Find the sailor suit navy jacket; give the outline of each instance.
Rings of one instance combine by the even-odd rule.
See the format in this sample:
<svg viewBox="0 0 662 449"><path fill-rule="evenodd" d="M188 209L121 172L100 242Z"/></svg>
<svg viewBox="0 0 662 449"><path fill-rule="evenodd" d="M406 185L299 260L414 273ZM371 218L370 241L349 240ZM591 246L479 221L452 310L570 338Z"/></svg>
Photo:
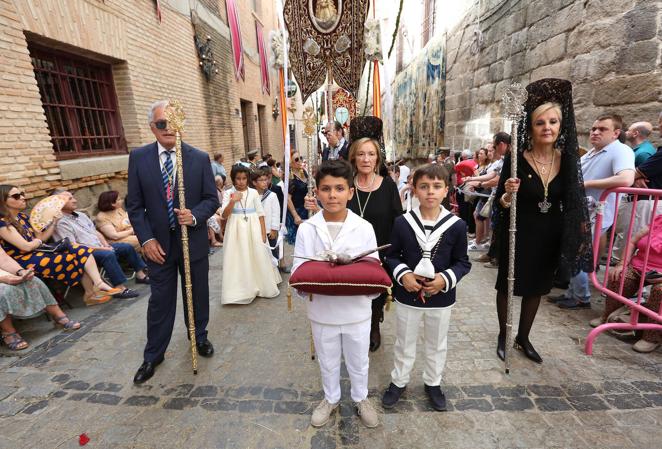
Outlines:
<svg viewBox="0 0 662 449"><path fill-rule="evenodd" d="M432 229L426 229L422 222L418 208L414 209L399 217L395 221L391 238L391 247L387 250L386 262L396 282L393 295L398 302L408 306L423 308L442 308L454 305L456 298L455 288L460 279L470 271L471 267L467 253L467 228L466 223L442 207L442 211ZM418 293L409 292L402 286L402 277L407 273L413 272L421 260L423 251L417 238L417 234L424 237L432 235L435 242L435 247L430 257L435 272L440 274L444 279L446 284L443 290L435 295L425 298L425 303L420 299Z"/></svg>

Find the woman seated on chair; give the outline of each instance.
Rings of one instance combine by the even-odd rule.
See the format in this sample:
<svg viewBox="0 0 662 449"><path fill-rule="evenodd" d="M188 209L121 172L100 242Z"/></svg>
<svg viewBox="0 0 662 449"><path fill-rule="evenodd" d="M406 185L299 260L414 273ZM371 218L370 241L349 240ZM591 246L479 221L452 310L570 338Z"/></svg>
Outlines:
<svg viewBox="0 0 662 449"><path fill-rule="evenodd" d="M0 328L1 334L0 345L5 345L12 351L18 351L26 349L29 345L18 333L12 323L12 317L29 317L43 311L49 314L54 321L56 327L59 327L66 331L72 331L80 328L80 323L69 319L60 308L48 289L40 279L34 277L34 272L23 268L4 251L0 247Z"/></svg>
<svg viewBox="0 0 662 449"><path fill-rule="evenodd" d="M143 250L134 232L129 220L127 212L122 208L122 199L117 191L107 191L100 194L98 201L98 212L95 223L98 230L107 239L109 243L130 243L139 254Z"/></svg>
<svg viewBox="0 0 662 449"><path fill-rule="evenodd" d="M29 222L28 216L21 212L26 209L27 205L24 194L18 187L10 185L0 185L0 244L7 254L12 258L24 269L32 269L38 277L57 280L69 286L81 283L85 291L84 301L88 305L99 304L108 301L112 295L120 294L122 289L114 289L103 281L99 273L95 260L91 256L93 250L83 245L71 244L69 249L57 253L38 251L44 242L49 240L53 234L55 227L55 222L41 232L37 232Z"/></svg>
<svg viewBox="0 0 662 449"><path fill-rule="evenodd" d="M662 215L657 215L653 222L653 232L649 232L649 226L643 229L631 239L630 243L623 251L621 260L616 266L609 268L608 276L609 280L607 288L612 291L618 293L622 276L624 278L622 296L628 298L638 294L642 273L646 269L644 285L652 284L651 294L643 306L659 314L660 305L662 298L662 275L656 277L655 274L662 273ZM638 341L632 347L636 352L646 353L654 351L662 342L662 331L645 330ZM607 296L603 315L590 321L590 326L596 327L608 321L610 315L621 307L622 302ZM639 318L641 322L651 322L645 315L640 314ZM647 264L644 268L646 248L650 244ZM626 268L622 262L627 259L628 263Z"/></svg>

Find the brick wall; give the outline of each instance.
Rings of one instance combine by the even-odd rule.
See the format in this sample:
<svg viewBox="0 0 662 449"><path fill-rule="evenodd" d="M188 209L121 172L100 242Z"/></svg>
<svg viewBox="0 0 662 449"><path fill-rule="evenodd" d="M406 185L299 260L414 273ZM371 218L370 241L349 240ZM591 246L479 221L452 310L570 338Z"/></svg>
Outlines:
<svg viewBox="0 0 662 449"><path fill-rule="evenodd" d="M29 197L41 193L53 183L60 179L58 165L55 160L36 81L21 24L20 17L13 0L0 0L0 59L3 63L0 79L0 151L0 183L10 183L24 186Z"/></svg>
<svg viewBox="0 0 662 449"><path fill-rule="evenodd" d="M204 21L193 24L190 15L176 9L166 0L161 0L162 24L157 20L153 1L109 0L100 3L80 0L0 0L0 58L3 62L3 73L0 82L0 181L23 185L31 198L39 197L55 186L65 184L71 189L90 189L94 186L123 188L126 176L124 171L61 182L59 165L54 154L26 42L31 41L111 64L124 132L129 150L154 140L147 122L148 107L154 101L165 98L179 98L188 116L183 140L210 153L221 151L226 155L226 165L259 145L259 127L253 117L252 148L244 149L241 118L237 113L242 99L252 102L253 115L257 115L257 104L265 105L270 113L276 88L270 97L261 93L258 59L246 56L246 81L236 81L232 67L230 42L227 36ZM203 38L210 34L219 73L208 83L201 72L193 37L196 32ZM255 20L244 1L238 1L244 45L256 55ZM271 153L282 154L280 142L280 121L274 121L269 112L263 138ZM206 0L200 5L227 24L225 0ZM266 36L276 25L272 6L261 6Z"/></svg>
<svg viewBox="0 0 662 449"><path fill-rule="evenodd" d="M447 36L447 82L445 143L459 148L476 147L490 134L503 129L500 104L502 91L515 80L525 84L546 77L566 78L573 82L575 111L580 141L588 147L588 131L595 117L605 109L621 113L628 124L642 119L657 124L657 118L662 108L662 9L659 2L651 0L539 0L531 1L505 0L496 11L493 4L482 9L493 11L490 17L481 16L480 27L485 40L482 50L476 55L471 54L470 48L476 27L475 14L471 14ZM659 134L655 132L655 140L659 141Z"/></svg>

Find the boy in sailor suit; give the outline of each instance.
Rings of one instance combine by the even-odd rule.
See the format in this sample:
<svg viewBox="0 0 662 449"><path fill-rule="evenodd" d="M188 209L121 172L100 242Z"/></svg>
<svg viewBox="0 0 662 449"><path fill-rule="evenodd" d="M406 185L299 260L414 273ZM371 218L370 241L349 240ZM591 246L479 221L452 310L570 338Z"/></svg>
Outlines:
<svg viewBox="0 0 662 449"><path fill-rule="evenodd" d="M467 254L467 227L465 222L440 205L448 193L447 172L442 165L430 164L416 170L413 180L413 190L421 205L396 219L386 260L396 282L394 296L398 304L396 308L396 341L394 347L394 368L391 373L392 381L382 398L383 408L393 408L409 382L416 354L416 345L420 320L424 321L424 364L423 379L428 396L434 409L438 411L446 411L446 399L440 387L447 349L447 335L452 307L455 302L455 288L460 279L470 271L471 266Z"/></svg>
<svg viewBox="0 0 662 449"><path fill-rule="evenodd" d="M369 336L371 327L372 301L378 295L330 296L315 294L310 301L306 301L308 317L310 319L315 349L320 368L325 399L313 411L311 422L314 427L322 427L329 421L331 413L337 409L341 395L340 378L341 357L343 355L351 383L351 400L356 403L359 416L364 425L370 428L378 426L378 415L368 400ZM352 168L345 160L330 160L322 163L316 175L316 195L324 209L301 224L297 233L292 274L306 261L296 256L314 257L325 251L355 255L377 247L376 237L371 224L347 208L347 203L354 194ZM368 255L378 260L378 252Z"/></svg>

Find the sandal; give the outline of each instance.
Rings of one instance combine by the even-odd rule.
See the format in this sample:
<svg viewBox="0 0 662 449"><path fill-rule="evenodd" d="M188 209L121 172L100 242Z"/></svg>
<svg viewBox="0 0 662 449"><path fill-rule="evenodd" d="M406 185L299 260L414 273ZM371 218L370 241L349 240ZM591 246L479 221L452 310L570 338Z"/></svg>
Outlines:
<svg viewBox="0 0 662 449"><path fill-rule="evenodd" d="M84 303L88 306L92 306L102 304L107 302L111 300L112 298L111 296L107 295L95 294L93 294L87 297L84 297Z"/></svg>
<svg viewBox="0 0 662 449"><path fill-rule="evenodd" d="M123 289L119 288L112 288L109 290L102 290L99 286L103 283L103 281L93 286L95 287L94 294L94 299L98 299L102 297L103 296L113 296L119 294L123 292Z"/></svg>
<svg viewBox="0 0 662 449"><path fill-rule="evenodd" d="M14 351L20 351L28 348L29 344L16 332L10 333L2 333L1 335L2 339L1 342L8 347L9 350ZM7 338L11 336L11 340L8 343Z"/></svg>
<svg viewBox="0 0 662 449"><path fill-rule="evenodd" d="M68 331L78 330L81 326L79 322L70 319L65 315L58 317L54 317L54 327L58 328L62 328L65 332Z"/></svg>

